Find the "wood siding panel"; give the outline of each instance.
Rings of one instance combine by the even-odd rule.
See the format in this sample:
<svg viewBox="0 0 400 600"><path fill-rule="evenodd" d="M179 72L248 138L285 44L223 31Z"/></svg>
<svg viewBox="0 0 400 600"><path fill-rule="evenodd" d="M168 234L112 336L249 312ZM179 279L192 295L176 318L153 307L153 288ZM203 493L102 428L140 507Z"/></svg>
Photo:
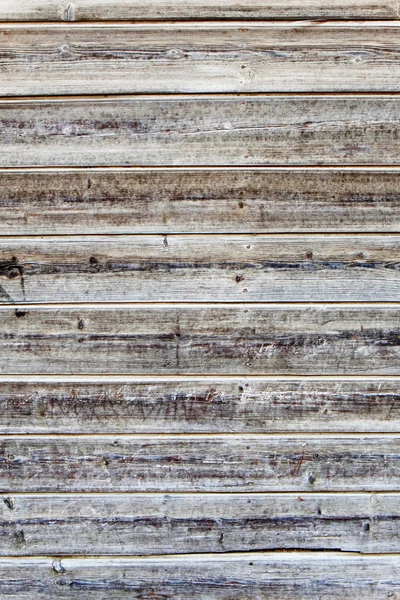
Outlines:
<svg viewBox="0 0 400 600"><path fill-rule="evenodd" d="M28 100L0 102L0 167L36 166L178 166L309 165L400 165L400 98L396 96L320 96L308 97L300 96L214 97L154 97L106 99Z"/></svg>
<svg viewBox="0 0 400 600"><path fill-rule="evenodd" d="M400 436L320 435L315 436L214 435L178 436L169 435L104 437L106 436L12 437L0 439L0 492L7 494L22 492L248 492L372 491L400 491Z"/></svg>
<svg viewBox="0 0 400 600"><path fill-rule="evenodd" d="M4 597L16 600L79 600L84 593L85 600L141 600L146 597L188 600L195 598L201 600L242 600L247 597L263 600L269 596L279 600L306 600L323 597L327 600L351 600L355 597L361 597L367 600L379 600L400 591L400 565L398 556L370 557L336 553L273 554L267 553L250 553L220 556L206 555L202 557L182 556L168 558L98 559L1 559L0 564L0 590Z"/></svg>
<svg viewBox="0 0 400 600"><path fill-rule="evenodd" d="M0 433L159 433L215 433L252 432L257 433L278 432L400 432L400 381L387 379L373 380L310 380L304 379L290 380L246 379L230 380L206 377L204 380L169 380L102 382L69 381L62 382L28 381L0 382Z"/></svg>
<svg viewBox="0 0 400 600"><path fill-rule="evenodd" d="M244 296L248 302L293 302L400 301L400 236L241 236L226 236L157 236L45 238L37 239L0 240L0 303L117 302L243 302Z"/></svg>
<svg viewBox="0 0 400 600"><path fill-rule="evenodd" d="M155 233L219 233L296 232L400 232L400 170L282 169L260 169L191 169L121 169L112 171L93 169L25 171L0 171L0 235Z"/></svg>
<svg viewBox="0 0 400 600"><path fill-rule="evenodd" d="M341 19L398 19L398 2L394 0L341 0L340 4L335 0L293 0L289 3L284 3L280 0L242 0L238 3L231 0L221 0L217 3L212 0L153 0L149 2L143 0L51 0L2 0L0 7L0 20L9 21L61 21L126 20L179 19L285 19L289 18L300 19L324 19L328 18Z"/></svg>
<svg viewBox="0 0 400 600"><path fill-rule="evenodd" d="M111 374L261 374L355 374L398 375L400 327L400 312L398 308L371 305L367 307L287 306L181 306L108 306L102 308L86 306L0 308L2 327L0 341L1 373L6 374Z"/></svg>
<svg viewBox="0 0 400 600"><path fill-rule="evenodd" d="M144 25L74 27L46 26L31 26L27 28L4 26L0 42L2 77L1 96L164 93L345 92L400 92L400 23L384 26L350 23L341 26L315 23L309 24L220 25L202 22L192 25Z"/></svg>
<svg viewBox="0 0 400 600"><path fill-rule="evenodd" d="M358 551L362 553L397 552L400 537L398 526L400 503L400 495L370 494L263 494L115 495L86 495L75 496L21 496L3 497L0 503L0 534L2 541L0 552L1 556L70 555L155 555L183 553L228 552L287 549Z"/></svg>

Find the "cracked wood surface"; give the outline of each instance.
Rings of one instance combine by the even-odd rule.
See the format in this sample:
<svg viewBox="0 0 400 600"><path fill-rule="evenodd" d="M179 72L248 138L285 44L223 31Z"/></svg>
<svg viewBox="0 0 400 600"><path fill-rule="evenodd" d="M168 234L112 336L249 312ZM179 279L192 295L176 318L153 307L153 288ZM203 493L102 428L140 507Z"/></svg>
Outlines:
<svg viewBox="0 0 400 600"><path fill-rule="evenodd" d="M82 381L60 382L8 382L2 381L0 385L0 433L166 433L233 433L252 432L256 433L293 432L398 432L400 427L400 404L399 381L386 379L376 380L279 380L240 379L236 381L213 378L206 380L167 380L131 382L88 382Z"/></svg>
<svg viewBox="0 0 400 600"><path fill-rule="evenodd" d="M182 553L233 552L285 549L357 551L362 553L397 552L400 537L398 526L400 503L400 494L253 494L244 494L135 495L23 496L3 496L0 502L0 555L25 556L46 555L57 556L70 555L95 556L100 554L113 555L153 555Z"/></svg>
<svg viewBox="0 0 400 600"><path fill-rule="evenodd" d="M162 166L326 165L400 165L400 96L231 96L200 97L144 97L0 101L0 167L47 166Z"/></svg>
<svg viewBox="0 0 400 600"><path fill-rule="evenodd" d="M3 96L161 93L348 92L400 92L400 23L380 26L354 22L339 26L326 23L296 23L254 25L250 24L225 25L202 22L197 24L159 25L92 26L88 27L32 26L25 28L4 25L0 41L0 61L3 77L1 91Z"/></svg>
<svg viewBox="0 0 400 600"><path fill-rule="evenodd" d="M178 233L333 232L400 232L400 170L286 169L260 169L126 169L108 170L90 169L19 171L0 171L0 235L155 233Z"/></svg>
<svg viewBox="0 0 400 600"><path fill-rule="evenodd" d="M276 236L255 235L239 236L170 236L149 236L44 238L0 240L0 302L15 303L106 302L225 302L243 302L244 296L247 302L293 302L400 301L400 236Z"/></svg>
<svg viewBox="0 0 400 600"><path fill-rule="evenodd" d="M0 442L0 492L7 495L20 492L293 492L400 491L400 435L394 435L274 435L215 435L203 435L103 436L69 436L1 437Z"/></svg>
<svg viewBox="0 0 400 600"><path fill-rule="evenodd" d="M308 306L272 305L256 306L248 304L233 307L228 305L188 306L108 305L104 307L89 306L19 307L0 307L2 330L0 341L1 373L6 374L165 374L296 374L397 375L400 352L400 310L395 306Z"/></svg>
<svg viewBox="0 0 400 600"><path fill-rule="evenodd" d="M353 19L397 19L399 15L399 2L395 0L341 0L339 4L336 0L293 0L289 3L285 3L280 0L241 0L237 3L233 0L221 0L217 3L213 0L153 0L149 2L145 0L17 0L2 0L0 4L0 21L59 21L63 22L109 20L195 19L285 19L289 18L300 19Z"/></svg>

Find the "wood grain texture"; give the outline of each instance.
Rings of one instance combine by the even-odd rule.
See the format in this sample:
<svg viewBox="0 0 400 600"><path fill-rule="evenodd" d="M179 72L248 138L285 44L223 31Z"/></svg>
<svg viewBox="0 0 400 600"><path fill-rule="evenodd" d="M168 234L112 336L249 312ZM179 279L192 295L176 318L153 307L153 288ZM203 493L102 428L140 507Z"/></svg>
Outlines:
<svg viewBox="0 0 400 600"><path fill-rule="evenodd" d="M400 435L377 435L310 435L305 436L196 434L181 436L168 435L110 436L1 437L0 442L0 492L6 494L22 492L281 492L400 491Z"/></svg>
<svg viewBox="0 0 400 600"><path fill-rule="evenodd" d="M262 235L190 236L148 236L44 238L0 240L0 303L109 302L242 302L244 298L250 302L277 302L326 301L330 302L363 301L400 301L400 236L266 236Z"/></svg>
<svg viewBox="0 0 400 600"><path fill-rule="evenodd" d="M349 92L400 92L400 23L393 23L388 27L351 22L341 26L324 23L288 23L255 25L249 24L225 25L202 22L194 25L144 25L71 27L49 26L4 26L0 39L0 65L3 75L1 90L3 96L160 93Z"/></svg>
<svg viewBox="0 0 400 600"><path fill-rule="evenodd" d="M259 380L255 379L225 380L216 378L209 380L168 380L132 382L86 382L0 381L0 433L168 433L291 432L400 432L400 381L384 379L378 380Z"/></svg>
<svg viewBox="0 0 400 600"><path fill-rule="evenodd" d="M0 307L2 330L0 338L1 372L5 374L85 374L89 373L142 374L314 374L399 375L400 312L398 308L371 305L350 307L304 306L291 307L283 305L255 306L248 305L188 306L108 305L104 307L89 306L57 307Z"/></svg>
<svg viewBox="0 0 400 600"><path fill-rule="evenodd" d="M167 558L158 558L52 559L1 559L0 564L0 590L4 598L16 600L79 600L84 595L85 600L142 600L146 598L169 600L243 600L251 597L257 600L266 600L272 597L277 600L308 600L312 598L322 598L326 600L351 600L356 597L368 600L381 600L397 596L400 590L400 564L398 556L371 557L337 553L306 553L268 553L228 555L183 556Z"/></svg>
<svg viewBox="0 0 400 600"><path fill-rule="evenodd" d="M260 168L254 170L138 169L100 170L0 171L0 235L155 233L228 233L291 232L400 232L400 170L389 170L265 169Z"/></svg>
<svg viewBox="0 0 400 600"><path fill-rule="evenodd" d="M154 0L148 2L142 0L33 0L2 0L0 4L0 20L7 21L68 21L116 20L181 19L284 19L288 18L303 19L333 18L338 19L398 19L398 2L394 0L341 0L340 4L334 0L293 0L289 3L285 3L280 0L242 0L238 3L231 0L221 0L217 4L212 0Z"/></svg>
<svg viewBox="0 0 400 600"><path fill-rule="evenodd" d="M400 536L398 527L400 500L399 494L302 494L258 494L120 495L85 495L80 496L4 496L0 502L0 556L25 556L49 555L53 556L140 555L217 552L215 553L295 549L356 551L362 553L397 552Z"/></svg>
<svg viewBox="0 0 400 600"><path fill-rule="evenodd" d="M34 166L179 166L304 165L400 165L400 96L302 96L178 97L167 97L34 100L0 101L0 167Z"/></svg>
<svg viewBox="0 0 400 600"><path fill-rule="evenodd" d="M361 597L367 600L380 600L397 595L400 589L399 558L395 556L375 557L357 556L353 554L325 553L318 555L306 552L299 554L284 554L258 553L196 557L184 556L171 558L101 559L2 559L0 563L0 590L5 598L16 600L28 600L81 599L83 593L87 600L141 600L148 598L175 600L242 600L249 597L259 600L265 600L271 596L277 600L321 598L325 600L351 600L355 597Z"/></svg>

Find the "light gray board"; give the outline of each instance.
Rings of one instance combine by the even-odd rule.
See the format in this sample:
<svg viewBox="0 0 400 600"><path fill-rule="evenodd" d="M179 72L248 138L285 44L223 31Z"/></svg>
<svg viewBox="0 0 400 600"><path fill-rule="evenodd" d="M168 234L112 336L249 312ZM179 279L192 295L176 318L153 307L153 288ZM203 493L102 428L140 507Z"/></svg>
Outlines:
<svg viewBox="0 0 400 600"><path fill-rule="evenodd" d="M347 19L351 18L364 19L398 19L398 2L394 0L341 0L340 4L335 0L293 0L289 3L284 3L280 0L242 0L238 3L231 0L221 0L217 3L213 0L153 0L149 2L144 0L37 0L2 0L0 6L0 20L9 21L72 21L156 19L222 19L226 18L241 19L283 19L287 18L302 19L315 19L324 18Z"/></svg>
<svg viewBox="0 0 400 600"><path fill-rule="evenodd" d="M69 555L153 555L182 553L233 552L292 549L357 551L362 553L395 552L399 549L399 527L400 494L369 494L248 494L128 495L85 495L75 496L3 496L0 501L0 556Z"/></svg>
<svg viewBox="0 0 400 600"><path fill-rule="evenodd" d="M88 237L15 239L0 240L0 303L116 302L244 302L307 302L400 301L400 236L325 236L277 236L259 235L197 236L159 236Z"/></svg>
<svg viewBox="0 0 400 600"><path fill-rule="evenodd" d="M166 25L87 26L73 27L42 25L25 27L4 25L0 37L0 49L2 74L1 95L8 96L163 93L344 92L400 92L400 23L393 23L389 26L351 22L341 26L324 23L246 24L225 25L202 22L194 24Z"/></svg>
<svg viewBox="0 0 400 600"><path fill-rule="evenodd" d="M400 165L400 96L290 96L141 97L0 101L0 167L39 166L170 166L317 165Z"/></svg>
<svg viewBox="0 0 400 600"><path fill-rule="evenodd" d="M0 433L168 433L291 432L400 432L400 380L344 380L302 379L292 380L256 379L230 380L214 378L195 380L169 380L102 382L94 378L95 382L76 381L64 382L26 381L0 382Z"/></svg>
<svg viewBox="0 0 400 600"><path fill-rule="evenodd" d="M250 597L256 600L266 600L272 597L277 600L308 600L312 598L323 598L327 600L352 600L356 597L368 600L379 600L396 597L400 590L400 565L398 556L363 557L352 554L306 552L302 553L255 554L187 556L169 558L133 559L112 558L100 559L1 559L0 564L0 591L4 597L16 600L81 600L83 593L86 600L142 600L147 597L174 600L241 600Z"/></svg>
<svg viewBox="0 0 400 600"><path fill-rule="evenodd" d="M400 311L398 307L371 305L361 306L255 305L151 305L139 305L25 306L13 307L1 306L0 367L3 374L153 374L220 374L243 375L247 374L330 375L344 374L357 375L399 375L400 341Z"/></svg>
<svg viewBox="0 0 400 600"><path fill-rule="evenodd" d="M247 492L367 491L400 491L400 436L322 435L293 436L208 434L179 436L170 435L105 437L105 436L4 437L0 439L0 492L7 494L22 492Z"/></svg>

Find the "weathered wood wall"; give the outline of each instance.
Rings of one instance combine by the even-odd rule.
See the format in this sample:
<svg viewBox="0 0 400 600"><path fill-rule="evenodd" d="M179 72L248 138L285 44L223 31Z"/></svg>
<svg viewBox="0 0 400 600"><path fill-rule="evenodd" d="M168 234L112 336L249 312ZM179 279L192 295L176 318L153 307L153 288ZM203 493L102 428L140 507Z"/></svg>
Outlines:
<svg viewBox="0 0 400 600"><path fill-rule="evenodd" d="M395 600L400 597L400 13L398 0L267 0L0 0L0 598L19 600L289 600Z"/></svg>

